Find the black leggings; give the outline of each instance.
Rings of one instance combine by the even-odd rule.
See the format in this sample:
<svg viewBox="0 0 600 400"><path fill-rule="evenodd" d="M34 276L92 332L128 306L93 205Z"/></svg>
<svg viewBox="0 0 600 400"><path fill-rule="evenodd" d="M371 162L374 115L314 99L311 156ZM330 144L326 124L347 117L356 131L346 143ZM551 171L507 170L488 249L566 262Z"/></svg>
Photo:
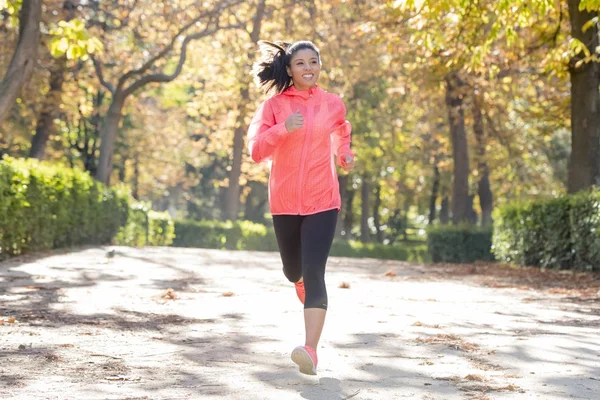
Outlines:
<svg viewBox="0 0 600 400"><path fill-rule="evenodd" d="M282 261L284 274L289 281L296 282L303 278L306 294L304 308L316 308L327 309L328 301L324 277L326 264L335 232L338 210L334 209L310 215L273 215L274 228Z"/></svg>

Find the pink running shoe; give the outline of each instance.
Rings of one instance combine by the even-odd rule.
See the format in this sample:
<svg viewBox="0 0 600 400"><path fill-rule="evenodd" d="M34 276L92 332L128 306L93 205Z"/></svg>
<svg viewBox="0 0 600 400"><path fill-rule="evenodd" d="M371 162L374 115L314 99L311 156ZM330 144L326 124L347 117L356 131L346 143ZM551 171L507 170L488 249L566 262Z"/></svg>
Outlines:
<svg viewBox="0 0 600 400"><path fill-rule="evenodd" d="M294 283L297 295L302 304L306 303L305 302L305 291L304 282L302 281L300 282L298 282Z"/></svg>
<svg viewBox="0 0 600 400"><path fill-rule="evenodd" d="M293 351L291 355L293 362L297 364L300 372L309 375L316 375L317 373L316 369L317 369L318 360L316 350L309 346L297 346Z"/></svg>

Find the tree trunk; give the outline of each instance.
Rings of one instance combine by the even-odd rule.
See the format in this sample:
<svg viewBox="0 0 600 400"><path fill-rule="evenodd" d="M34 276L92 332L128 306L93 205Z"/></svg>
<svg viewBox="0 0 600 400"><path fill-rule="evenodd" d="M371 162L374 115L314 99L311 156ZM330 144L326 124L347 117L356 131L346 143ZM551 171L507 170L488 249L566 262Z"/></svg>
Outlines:
<svg viewBox="0 0 600 400"><path fill-rule="evenodd" d="M59 59L56 63L55 67L51 70L50 81L50 89L44 98L42 105L42 110L38 119L36 127L36 132L32 139L32 143L29 154L29 157L43 160L47 142L53 130L53 121L59 111L63 85L65 80L66 65L63 59Z"/></svg>
<svg viewBox="0 0 600 400"><path fill-rule="evenodd" d="M241 175L241 167L244 148L244 138L246 133L245 124L246 107L249 101L248 86L242 89L243 95L240 106L240 113L238 117L238 124L242 124L235 129L233 145L233 156L231 168L229 175L229 182L226 195L226 202L224 219L233 221L237 220L239 211L240 201L240 188L239 179Z"/></svg>
<svg viewBox="0 0 600 400"><path fill-rule="evenodd" d="M97 59L93 58L94 67L100 83L112 93L112 100L101 130L101 145L96 179L104 183L109 184L112 166L111 162L119 123L122 117L121 113L127 98L150 83L165 83L174 81L181 73L187 57L187 47L191 41L211 36L222 30L240 28L242 23L238 18L237 24L222 26L215 20L214 15L223 15L224 11L236 5L235 1L231 4L224 2L210 12L201 13L180 29L170 42L136 69L130 70L119 77L116 86L105 80L103 69L103 63ZM171 69L172 65L168 59L168 55L175 50L175 45L180 46L178 61L173 72L169 74L155 71L160 68L157 63L167 64ZM207 23L205 29L191 34L187 31L201 24L203 20Z"/></svg>
<svg viewBox="0 0 600 400"><path fill-rule="evenodd" d="M347 196L347 189L348 175L338 175L338 182L340 190L341 203L344 204L345 200ZM343 219L338 217L335 238L342 238L342 232L344 227L344 223Z"/></svg>
<svg viewBox="0 0 600 400"><path fill-rule="evenodd" d="M136 153L135 156L134 162L133 183L132 195L134 199L139 200L139 182L140 178L139 161L139 153Z"/></svg>
<svg viewBox="0 0 600 400"><path fill-rule="evenodd" d="M378 243L383 243L383 233L381 230L380 215L379 215L381 204L381 187L378 183L375 188L375 201L373 207L373 214L374 226L376 230L376 239Z"/></svg>
<svg viewBox="0 0 600 400"><path fill-rule="evenodd" d="M26 82L30 79L35 67L40 39L41 0L23 0L19 17L19 38L16 49L3 79L0 83L0 125L8 115Z"/></svg>
<svg viewBox="0 0 600 400"><path fill-rule="evenodd" d="M231 168L229 175L229 184L227 192L225 219L233 221L237 220L240 206L240 188L239 179L241 175L241 168L243 155L245 147L244 142L247 129L246 122L250 100L249 87L251 83L246 70L244 70L244 76L240 90L241 99L240 101L236 127L234 134L233 149L233 156ZM254 45L247 55L247 60L254 60L254 49L260 37L261 27L265 11L265 0L260 0L257 6L257 10L253 22L253 29L250 38Z"/></svg>
<svg viewBox="0 0 600 400"><path fill-rule="evenodd" d="M53 132L53 121L60 111L63 85L65 80L65 75L67 71L66 56L55 60L55 65L51 68L50 83L50 88L42 103L42 110L38 119L36 128L36 132L32 139L32 144L30 150L29 157L42 160L44 158L47 142L50 136ZM65 21L71 21L74 17L74 12L75 6L71 0L67 0L63 4L64 17Z"/></svg>
<svg viewBox="0 0 600 400"><path fill-rule="evenodd" d="M353 201L355 196L355 190L351 189L347 191L347 194L345 207L344 222L344 231L345 235L344 236L346 240L352 239L352 230L354 223L353 205Z"/></svg>
<svg viewBox="0 0 600 400"><path fill-rule="evenodd" d="M473 127L477 145L477 159L479 176L478 189L478 193L481 210L481 222L482 226L490 226L492 223L493 197L490 184L489 175L489 168L486 161L486 142L485 129L482 108L482 93L475 93L473 100Z"/></svg>
<svg viewBox="0 0 600 400"><path fill-rule="evenodd" d="M449 222L449 201L448 196L444 196L442 200L440 214L440 223L444 225L448 224Z"/></svg>
<svg viewBox="0 0 600 400"><path fill-rule="evenodd" d="M247 220L263 224L265 220L264 216L265 212L265 206L267 206L268 192L266 184L262 182L249 181L247 185L251 188L246 198L245 204L244 219Z"/></svg>
<svg viewBox="0 0 600 400"><path fill-rule="evenodd" d="M434 165L434 177L432 190L430 199L429 212L429 218L428 225L432 225L435 222L437 210L436 211L436 206L440 183L440 173L438 165L438 160L435 156Z"/></svg>
<svg viewBox="0 0 600 400"><path fill-rule="evenodd" d="M125 182L126 172L127 157L122 157L122 159L120 164L118 167L118 172L119 172L118 176L119 182Z"/></svg>
<svg viewBox="0 0 600 400"><path fill-rule="evenodd" d="M460 78L457 74L452 74L446 78L447 87L446 100L448 111L451 135L454 170L452 201L452 219L454 223L459 223L468 220L470 208L469 203L469 188L468 184L469 172L469 163L467 142L464 119L463 98L463 92L464 85Z"/></svg>
<svg viewBox="0 0 600 400"><path fill-rule="evenodd" d="M571 60L569 69L571 80L571 114L572 148L569 163L568 192L573 193L594 186L600 186L600 63L596 61L587 62L577 66L577 61L583 58L583 54L579 54ZM580 0L568 0L572 36L578 39L587 46L590 52L594 55L599 44L597 24L593 24L585 33L581 30L588 21L598 16L596 12L579 11Z"/></svg>
<svg viewBox="0 0 600 400"><path fill-rule="evenodd" d="M369 242L370 231L368 223L370 211L369 208L369 199L371 192L371 186L366 177L363 176L362 180L361 195L361 216L360 239L363 244Z"/></svg>
<svg viewBox="0 0 600 400"><path fill-rule="evenodd" d="M110 181L110 177L112 170L112 159L116 137L120 121L122 117L121 113L124 105L124 98L116 97L112 101L101 129L101 139L100 152L97 169L97 179L101 182L108 185Z"/></svg>

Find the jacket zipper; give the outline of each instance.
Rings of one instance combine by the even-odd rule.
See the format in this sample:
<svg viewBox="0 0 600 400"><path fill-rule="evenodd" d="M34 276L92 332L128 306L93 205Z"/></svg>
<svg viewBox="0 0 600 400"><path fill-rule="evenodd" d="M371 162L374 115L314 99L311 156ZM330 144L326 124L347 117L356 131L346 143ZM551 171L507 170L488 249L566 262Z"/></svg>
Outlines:
<svg viewBox="0 0 600 400"><path fill-rule="evenodd" d="M305 135L302 152L299 180L298 185L298 197L297 195L298 203L298 214L300 215L302 211L302 204L303 206L302 197L302 189L304 177L304 170L306 162L306 156L307 144L310 138L310 133L309 129L312 118L311 112L310 101L312 98L312 94L308 94L310 95L306 102L307 106L307 111L306 126ZM311 92L309 88L309 93Z"/></svg>

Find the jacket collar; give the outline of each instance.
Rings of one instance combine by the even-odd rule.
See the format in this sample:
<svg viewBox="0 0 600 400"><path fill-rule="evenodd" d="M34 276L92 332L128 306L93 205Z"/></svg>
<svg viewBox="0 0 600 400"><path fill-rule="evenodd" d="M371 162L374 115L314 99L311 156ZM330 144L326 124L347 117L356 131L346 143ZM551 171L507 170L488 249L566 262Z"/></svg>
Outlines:
<svg viewBox="0 0 600 400"><path fill-rule="evenodd" d="M296 97L297 96L302 98L303 99L307 99L312 96L316 94L321 92L322 90L319 86L315 84L315 86L307 90L298 90L292 85L281 94L292 97Z"/></svg>

